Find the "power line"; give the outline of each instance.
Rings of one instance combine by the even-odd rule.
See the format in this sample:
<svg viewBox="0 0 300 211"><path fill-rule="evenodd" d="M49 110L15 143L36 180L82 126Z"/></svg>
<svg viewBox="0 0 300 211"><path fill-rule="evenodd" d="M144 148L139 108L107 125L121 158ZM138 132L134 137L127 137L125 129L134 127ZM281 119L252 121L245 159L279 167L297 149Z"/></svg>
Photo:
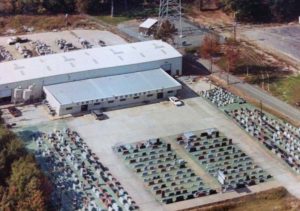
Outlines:
<svg viewBox="0 0 300 211"><path fill-rule="evenodd" d="M182 23L182 7L181 0L160 0L159 17L159 27L161 27L162 23L167 20L171 23L175 25L179 32L179 36L181 37L183 36Z"/></svg>

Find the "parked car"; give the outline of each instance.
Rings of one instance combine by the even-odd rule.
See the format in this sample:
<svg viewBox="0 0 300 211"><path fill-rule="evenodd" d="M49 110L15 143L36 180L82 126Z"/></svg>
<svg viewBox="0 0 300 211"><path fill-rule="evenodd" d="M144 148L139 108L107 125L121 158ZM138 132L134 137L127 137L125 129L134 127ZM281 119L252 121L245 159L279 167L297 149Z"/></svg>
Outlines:
<svg viewBox="0 0 300 211"><path fill-rule="evenodd" d="M8 108L8 110L14 117L18 117L22 116L22 112L20 110L13 106L12 106Z"/></svg>
<svg viewBox="0 0 300 211"><path fill-rule="evenodd" d="M29 42L29 39L28 38L18 37L12 37L8 39L7 42L8 45L15 45L17 43L24 43Z"/></svg>
<svg viewBox="0 0 300 211"><path fill-rule="evenodd" d="M178 97L172 96L174 97L169 97L169 99L174 105L178 106L182 106L183 104L184 103L177 98Z"/></svg>
<svg viewBox="0 0 300 211"><path fill-rule="evenodd" d="M95 120L103 120L108 119L108 116L101 111L99 110L94 110L90 113L97 119Z"/></svg>
<svg viewBox="0 0 300 211"><path fill-rule="evenodd" d="M106 43L104 41L100 40L99 39L98 43L101 47L105 47L106 45Z"/></svg>

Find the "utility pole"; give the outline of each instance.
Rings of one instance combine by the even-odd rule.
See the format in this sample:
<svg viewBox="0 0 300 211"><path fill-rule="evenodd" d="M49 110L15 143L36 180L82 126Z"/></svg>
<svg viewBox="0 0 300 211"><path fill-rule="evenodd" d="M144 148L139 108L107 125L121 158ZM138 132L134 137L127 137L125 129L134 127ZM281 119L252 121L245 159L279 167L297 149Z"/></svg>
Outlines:
<svg viewBox="0 0 300 211"><path fill-rule="evenodd" d="M213 68L212 55L210 58L210 71L212 75L213 72Z"/></svg>
<svg viewBox="0 0 300 211"><path fill-rule="evenodd" d="M229 86L230 85L229 80L229 73L227 73L227 85Z"/></svg>
<svg viewBox="0 0 300 211"><path fill-rule="evenodd" d="M235 43L237 40L237 23L235 22L233 26L234 40Z"/></svg>
<svg viewBox="0 0 300 211"><path fill-rule="evenodd" d="M261 83L262 89L264 89L265 91L264 84L265 81L263 80L265 80L263 72L261 72L262 80L262 85Z"/></svg>
<svg viewBox="0 0 300 211"><path fill-rule="evenodd" d="M269 73L267 71L266 75L267 73L267 88L269 92L270 90L270 86Z"/></svg>
<svg viewBox="0 0 300 211"><path fill-rule="evenodd" d="M114 0L111 0L111 17L114 17Z"/></svg>
<svg viewBox="0 0 300 211"><path fill-rule="evenodd" d="M202 11L203 5L203 0L199 0L199 10Z"/></svg>
<svg viewBox="0 0 300 211"><path fill-rule="evenodd" d="M234 16L233 30L234 38L234 42L236 42L237 38L237 24L236 17L236 13L235 11Z"/></svg>
<svg viewBox="0 0 300 211"><path fill-rule="evenodd" d="M212 59L213 61L212 55L212 51L210 54L210 71L212 75L213 71L213 62ZM212 39L210 39L210 46L212 50L213 42L212 44Z"/></svg>
<svg viewBox="0 0 300 211"><path fill-rule="evenodd" d="M183 36L182 21L182 7L181 0L179 0L179 19L180 17L179 23L179 27L180 33L179 37L182 38Z"/></svg>
<svg viewBox="0 0 300 211"><path fill-rule="evenodd" d="M261 121L263 117L263 104L261 100L260 101L260 111Z"/></svg>

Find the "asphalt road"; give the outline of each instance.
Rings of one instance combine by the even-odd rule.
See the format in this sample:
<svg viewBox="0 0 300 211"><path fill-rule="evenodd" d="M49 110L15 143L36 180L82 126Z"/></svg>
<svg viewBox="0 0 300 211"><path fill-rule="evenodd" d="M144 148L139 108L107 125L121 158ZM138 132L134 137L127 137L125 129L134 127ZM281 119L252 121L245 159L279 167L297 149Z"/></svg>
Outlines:
<svg viewBox="0 0 300 211"><path fill-rule="evenodd" d="M263 90L256 86L254 86L244 82L240 79L230 74L224 72L219 68L217 66L213 66L213 71L215 75L216 76L222 80L227 81L233 86L250 97L262 102L262 104L273 109L277 111L289 119L299 123L300 125L300 110L299 110L292 106L271 95ZM201 59L199 60L198 60L202 65L208 69L210 68L210 62L207 60Z"/></svg>

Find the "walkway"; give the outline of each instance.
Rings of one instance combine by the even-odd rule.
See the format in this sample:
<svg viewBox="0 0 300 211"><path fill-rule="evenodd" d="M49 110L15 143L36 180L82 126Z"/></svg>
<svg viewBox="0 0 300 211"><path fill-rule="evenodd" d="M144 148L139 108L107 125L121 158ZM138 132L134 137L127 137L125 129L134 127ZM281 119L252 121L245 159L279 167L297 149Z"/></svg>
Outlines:
<svg viewBox="0 0 300 211"><path fill-rule="evenodd" d="M195 160L193 160L191 156L189 156L182 146L181 146L174 142L175 138L167 137L168 138L164 138L164 140L172 145L172 147L181 158L186 161L188 166L199 176L200 176L204 183L205 184L209 187L218 191L219 192L221 191L221 187L220 183L206 172L206 171L197 164Z"/></svg>

